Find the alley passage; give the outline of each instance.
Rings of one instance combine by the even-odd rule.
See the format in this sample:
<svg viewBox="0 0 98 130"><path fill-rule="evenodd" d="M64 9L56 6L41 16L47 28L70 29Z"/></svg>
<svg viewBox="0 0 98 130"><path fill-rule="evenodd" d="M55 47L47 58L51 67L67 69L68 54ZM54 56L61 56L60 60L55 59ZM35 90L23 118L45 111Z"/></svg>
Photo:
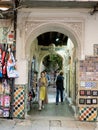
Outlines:
<svg viewBox="0 0 98 130"><path fill-rule="evenodd" d="M48 90L48 100L49 102L46 106L45 104L45 108L41 111L38 111L38 103L33 103L31 109L28 113L30 116L39 116L39 117L43 116L47 117L45 116L60 117L74 117L74 113L72 109L69 105L69 104L65 99L64 104L59 103L57 106L55 103L56 89L52 87L49 87Z"/></svg>

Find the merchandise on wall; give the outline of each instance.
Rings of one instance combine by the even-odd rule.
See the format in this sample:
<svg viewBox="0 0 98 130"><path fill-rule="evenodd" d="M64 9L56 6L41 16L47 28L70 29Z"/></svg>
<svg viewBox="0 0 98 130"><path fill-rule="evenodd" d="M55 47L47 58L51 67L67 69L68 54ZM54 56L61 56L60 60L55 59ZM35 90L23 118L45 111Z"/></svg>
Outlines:
<svg viewBox="0 0 98 130"><path fill-rule="evenodd" d="M12 81L13 83L13 79L18 77L18 73L16 69L16 63L15 61L13 49L12 50L13 45L9 44L11 45L5 44L0 44L0 117L8 117L13 116L9 114L11 114L12 104L11 106L12 100L12 96L13 98L12 94L13 94L12 90L13 85Z"/></svg>
<svg viewBox="0 0 98 130"><path fill-rule="evenodd" d="M81 111L79 117L80 120L95 121L97 119L97 115L98 99L98 56L88 56L84 59L86 60L80 61L80 84L78 90L78 101L79 111ZM89 113L85 111L89 111L90 114L87 114ZM97 113L94 115L93 117L93 113ZM84 109L82 112L81 109ZM93 112L90 111L94 110L93 111ZM90 119L89 117L90 115ZM89 118L86 118L87 117Z"/></svg>

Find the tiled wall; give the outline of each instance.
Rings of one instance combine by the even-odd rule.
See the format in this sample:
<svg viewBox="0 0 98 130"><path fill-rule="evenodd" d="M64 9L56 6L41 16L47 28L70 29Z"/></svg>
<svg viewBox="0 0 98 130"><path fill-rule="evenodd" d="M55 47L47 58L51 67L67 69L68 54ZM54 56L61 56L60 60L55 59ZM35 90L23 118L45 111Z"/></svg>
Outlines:
<svg viewBox="0 0 98 130"><path fill-rule="evenodd" d="M82 120L91 121L95 121L97 119L97 115L98 99L98 56L87 56L86 55L85 60L80 61L80 69L79 73L80 71L79 77L80 79L78 91L78 98L79 114L79 119Z"/></svg>
<svg viewBox="0 0 98 130"><path fill-rule="evenodd" d="M20 86L15 87L14 92L14 105L13 112L13 116L17 118L25 118L25 86L24 88L21 84Z"/></svg>

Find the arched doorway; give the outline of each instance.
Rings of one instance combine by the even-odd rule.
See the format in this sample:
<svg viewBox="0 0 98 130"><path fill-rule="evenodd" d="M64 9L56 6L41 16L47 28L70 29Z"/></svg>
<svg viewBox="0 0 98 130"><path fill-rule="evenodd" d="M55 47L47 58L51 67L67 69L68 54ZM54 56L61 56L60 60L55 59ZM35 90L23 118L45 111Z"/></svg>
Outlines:
<svg viewBox="0 0 98 130"><path fill-rule="evenodd" d="M78 31L77 34L72 28L71 26L71 28L66 25L67 24L57 23L46 23L44 24L40 24L42 25L38 24L41 26L38 26L33 29L32 30L26 40L25 45L25 54L24 54L26 58L30 52L29 50L32 43L32 40L33 42L36 38L37 37L41 34L45 33L46 32L50 32L52 31L59 32L69 37L72 41L76 48L76 54L78 59L81 55L81 45L80 41L81 41L78 35Z"/></svg>
<svg viewBox="0 0 98 130"><path fill-rule="evenodd" d="M59 23L49 23L45 24L41 24L41 25L34 28L33 28L25 41L25 44L23 45L25 49L25 52L24 50L22 54L21 52L21 57L25 57L27 60L28 58L31 59L30 54L30 49L33 44L32 40L33 41L41 34L46 33L44 32L49 32L53 31L61 33L68 36L72 41L75 47L75 59L79 58L81 54L81 51L80 40L77 34L73 29L69 27L65 24ZM70 79L70 76L71 75L67 75L66 77L66 82L69 82L66 84L70 84L70 80L68 81L67 79ZM39 58L37 56L39 63L41 62ZM66 91L70 91L67 87ZM70 61L69 59L67 58L68 61ZM70 72L68 73L70 74ZM77 81L77 78L76 79Z"/></svg>
<svg viewBox="0 0 98 130"><path fill-rule="evenodd" d="M74 82L74 86L71 85L73 84L73 81L70 81L73 80L73 77L72 76L73 76L73 74L70 74L72 72L72 64L75 63L72 60L74 60L74 59L70 59L74 57L71 55L71 57L69 55L67 55L67 53L65 53L66 51L71 51L71 49L68 50L68 48L67 49L64 48L64 46L66 46L67 44L63 46L63 45L62 46L61 45L60 46L56 46L56 49L54 48L54 46L52 46L53 48L52 49L55 49L54 51L55 51L53 54L51 54L53 50L51 51L51 50L49 50L49 45L46 48L41 46L40 55L39 55L40 62L39 63L42 62L42 58L47 54L47 49L48 49L48 51L51 51L50 53L50 56L52 56L52 58L55 58L55 57L53 57L53 56L55 56L56 53L56 49L60 49L57 51L59 55L61 55L62 59L63 59L63 65L62 65L62 68L59 69L63 69L63 71L65 71L65 67L67 67L68 68L68 65L72 62L71 66L70 67L69 71L66 71L66 73L63 73L68 75L64 75L66 79L66 81L68 80L69 82L65 82L66 86L65 88L66 89L66 93L70 94L68 96L72 98L72 100L74 100L75 103L75 100L74 99L75 99L75 91L74 91L74 94L72 95L73 92L73 89L76 89L74 88L75 87L75 82ZM39 69L40 72L42 71L42 69ZM47 44L47 41L45 41L45 44ZM50 41L49 38L48 39L51 44L51 42ZM38 46L40 46L38 42ZM64 58L65 55L66 59ZM37 37L37 40L39 37ZM42 52L42 51L45 51L45 52ZM67 59L67 62L66 62L66 59ZM42 66L39 66L39 68ZM63 51L62 49L64 49ZM67 55L67 58L66 55ZM46 69L46 68L43 68ZM40 65L42 65L40 64ZM49 67L49 66L47 65ZM33 114L34 115L34 113ZM43 34L42 34L43 35ZM43 37L43 36L42 37ZM44 37L45 38L45 37ZM61 42L60 42L61 43ZM69 43L69 42L68 42ZM41 44L41 43L40 43ZM56 43L57 44L57 43ZM68 44L69 45L69 44ZM71 46L70 46L71 47ZM48 52L49 53L49 52ZM35 55L35 54L34 54ZM49 54L48 54L49 55ZM74 55L75 56L75 55ZM49 58L49 57L48 57ZM50 57L51 58L51 57ZM49 64L49 63L48 63ZM69 77L68 77L69 76ZM74 97L74 98L73 97Z"/></svg>

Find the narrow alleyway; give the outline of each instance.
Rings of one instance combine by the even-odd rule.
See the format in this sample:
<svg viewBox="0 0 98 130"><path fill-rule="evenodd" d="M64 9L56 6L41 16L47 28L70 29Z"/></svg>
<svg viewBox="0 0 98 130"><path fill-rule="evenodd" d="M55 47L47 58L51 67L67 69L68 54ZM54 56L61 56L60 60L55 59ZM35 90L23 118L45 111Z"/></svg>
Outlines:
<svg viewBox="0 0 98 130"><path fill-rule="evenodd" d="M66 100L64 100L64 104L61 104L60 101L58 105L55 104L56 90L56 88L51 86L49 86L48 89L48 104L46 104L44 109L42 111L38 111L38 103L32 103L32 107L30 111L28 113L31 117L35 116L44 117L42 116L46 117L49 116L49 117L53 116L51 117L72 117L73 119L74 115L74 112L73 111Z"/></svg>

